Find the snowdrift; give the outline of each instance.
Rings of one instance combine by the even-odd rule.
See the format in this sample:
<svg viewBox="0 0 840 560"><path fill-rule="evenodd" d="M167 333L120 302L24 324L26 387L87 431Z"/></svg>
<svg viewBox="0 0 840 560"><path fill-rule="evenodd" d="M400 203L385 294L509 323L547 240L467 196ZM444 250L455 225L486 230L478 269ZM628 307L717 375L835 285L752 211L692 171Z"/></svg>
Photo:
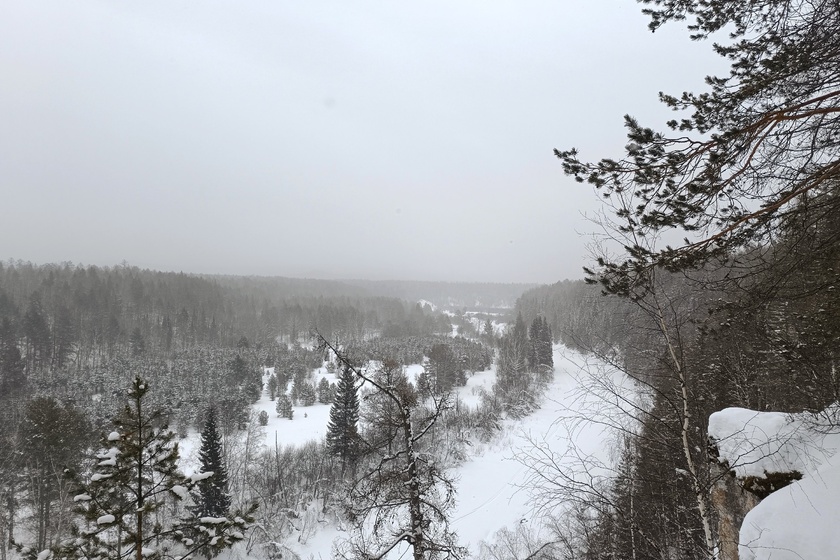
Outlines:
<svg viewBox="0 0 840 560"><path fill-rule="evenodd" d="M840 514L840 441L839 405L836 405L820 414L786 414L775 412L759 412L741 408L729 408L710 415L709 434L716 444L722 461L726 462L739 479L764 478L780 473L799 473L801 479L773 492L748 513L741 527L739 539L740 560L783 560L826 559L840 557L840 532L836 527Z"/></svg>

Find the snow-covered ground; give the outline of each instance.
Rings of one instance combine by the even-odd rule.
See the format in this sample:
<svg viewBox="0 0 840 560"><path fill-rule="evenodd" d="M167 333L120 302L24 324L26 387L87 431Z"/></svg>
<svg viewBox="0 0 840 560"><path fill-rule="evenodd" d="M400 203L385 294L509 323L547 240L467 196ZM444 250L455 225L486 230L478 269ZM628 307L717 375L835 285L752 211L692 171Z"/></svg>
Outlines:
<svg viewBox="0 0 840 560"><path fill-rule="evenodd" d="M496 532L504 528L514 529L523 524L528 524L538 532L541 519L533 513L531 494L527 487L530 473L525 456L536 443L542 451L565 457L573 437L577 454L596 454L602 461L608 461L611 435L600 421L580 422L581 416L591 416L591 407L596 406L589 391L580 385L590 383L591 364L575 353L559 346L555 348L555 376L547 391L545 400L538 410L523 419L506 421L499 437L489 444L474 443L472 457L452 472L456 480L457 503L451 514L451 522L461 545L468 547L472 556L478 558L480 541L492 542ZM303 558L328 558L334 540L349 535L329 527L303 545L292 548ZM459 389L459 395L466 405L475 406L479 403L475 388L482 387L489 391L496 377L493 369L470 376L466 387ZM598 371L610 377L609 383L621 382L616 371ZM423 370L411 365L408 369L409 376ZM395 550L389 558L398 558L405 550Z"/></svg>
<svg viewBox="0 0 840 560"><path fill-rule="evenodd" d="M278 416L276 409L276 400L272 401L264 389L262 396L252 407L255 414L265 410L269 417L265 430L265 444L273 446L275 442L282 447L302 445L311 441L318 441L325 437L329 417L330 405L318 403L308 407L294 407L293 419L289 420ZM458 389L458 396L464 405L474 408L480 403L480 388L489 392L495 380L495 368L476 373L469 377L465 386ZM188 436L179 441L182 468L187 474L191 473L197 463L197 451L201 436L193 430ZM314 372L314 380L316 384L325 377L330 383L337 384L338 378L324 368L320 368ZM413 364L405 367L405 373L412 382L423 372L423 364ZM273 368L266 368L265 383L272 372Z"/></svg>
<svg viewBox="0 0 840 560"><path fill-rule="evenodd" d="M468 547L473 557L478 558L480 541L493 542L495 533L504 528L515 530L525 527L538 532L541 519L534 512L531 492L528 488L530 471L526 455L537 449L554 457L585 456L593 454L601 461L609 462L611 434L593 411L604 412L602 398L593 393L593 379L598 379L612 389L617 385L630 392L620 374L597 365L596 372L591 361L558 345L554 351L555 373L539 409L522 419L505 421L502 431L491 443L473 442L470 458L451 473L456 480L457 502L451 514L452 525L461 545ZM293 420L278 418L275 409L276 401L270 401L265 394L254 406L255 413L265 409L269 414L269 422L265 429L266 444L298 445L325 437L330 405L316 404L310 407L296 407ZM284 543L302 558L329 558L334 541L348 537L347 533L333 526L325 526L304 542ZM481 391L490 391L497 375L494 368L470 376L465 387L458 388L458 396L464 406L475 407L479 405ZM188 471L194 462L198 436L192 433L181 445L184 467ZM413 380L424 370L421 364L406 366L406 375ZM315 372L315 383L323 377L334 383L338 380L323 368ZM394 551L393 557L398 558L403 551ZM574 454L568 453L574 445Z"/></svg>
<svg viewBox="0 0 840 560"><path fill-rule="evenodd" d="M751 476L762 477L768 473L800 472L803 478L771 494L757 505L744 519L739 536L739 553L741 560L782 560L827 559L840 557L840 533L837 529L840 512L840 438L837 411L832 409L821 415L759 412L741 408L729 408L711 415L709 422L709 435L716 440L721 459L725 459L739 477Z"/></svg>
<svg viewBox="0 0 840 560"><path fill-rule="evenodd" d="M277 400L271 401L265 389L260 399L252 405L252 410L256 414L266 410L269 418L265 430L265 445L273 446L276 441L279 446L295 446L304 444L310 441L322 439L326 434L326 428L329 417L330 405L318 403L308 407L294 407L293 419L289 420L278 416L276 410ZM197 450L200 443L200 434L192 431L187 437L179 441L179 448L182 459L181 466L186 474L190 474L197 464ZM319 368L314 375L316 385L324 376L330 383L337 384L337 379L334 374L327 372L325 368ZM264 384L267 384L268 376L273 373L273 368L266 368L265 373Z"/></svg>
<svg viewBox="0 0 840 560"><path fill-rule="evenodd" d="M546 399L541 408L524 419L506 422L501 437L481 450L458 469L457 496L457 505L452 515L452 523L462 545L469 547L471 553L477 554L479 542L492 540L493 534L502 528L532 521L529 492L524 487L529 474L528 466L521 462L524 453L536 442L543 442L556 452L563 452L565 432L563 424L558 422L574 399L575 379L570 370L576 365L568 358L555 351L555 376L546 393Z"/></svg>

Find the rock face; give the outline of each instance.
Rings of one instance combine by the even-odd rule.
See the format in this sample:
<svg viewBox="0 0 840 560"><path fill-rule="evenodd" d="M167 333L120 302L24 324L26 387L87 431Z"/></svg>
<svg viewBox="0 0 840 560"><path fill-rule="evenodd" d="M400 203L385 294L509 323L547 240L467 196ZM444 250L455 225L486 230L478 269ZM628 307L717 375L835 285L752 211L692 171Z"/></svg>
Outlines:
<svg viewBox="0 0 840 560"><path fill-rule="evenodd" d="M759 497L744 488L742 483L726 465L720 463L716 460L712 460L711 471L714 482L711 491L711 502L718 520L719 560L738 560L739 531L745 516L751 510L760 502Z"/></svg>
<svg viewBox="0 0 840 560"><path fill-rule="evenodd" d="M711 462L711 478L713 482L710 499L718 519L718 534L720 545L719 560L739 560L739 534L745 516L765 497L799 479L810 461L819 461L819 457L811 457L802 451L815 449L807 418L778 412L764 412L734 407L713 413L709 419L709 454Z"/></svg>

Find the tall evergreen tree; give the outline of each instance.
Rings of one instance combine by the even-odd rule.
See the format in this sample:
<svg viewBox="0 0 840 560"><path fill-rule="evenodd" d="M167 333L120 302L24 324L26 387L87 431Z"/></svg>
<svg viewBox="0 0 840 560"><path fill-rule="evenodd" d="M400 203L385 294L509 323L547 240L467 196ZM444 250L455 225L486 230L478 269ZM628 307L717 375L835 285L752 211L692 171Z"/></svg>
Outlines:
<svg viewBox="0 0 840 560"><path fill-rule="evenodd" d="M22 396L26 390L27 380L25 372L25 365L20 351L17 345L14 326L8 318L3 318L0 324L0 401L11 398Z"/></svg>
<svg viewBox="0 0 840 560"><path fill-rule="evenodd" d="M269 378L267 384L267 389L270 401L274 401L276 397L278 386L278 381L276 375L272 374Z"/></svg>
<svg viewBox="0 0 840 560"><path fill-rule="evenodd" d="M128 395L129 402L114 422L115 430L103 439L103 451L97 455L98 462L88 483L80 483L80 493L73 497L85 522L74 528L74 537L52 551L60 558L92 560L115 560L120 559L155 560L177 556L183 560L199 552L206 555L214 554L243 539L253 508L246 512L237 512L233 517L193 516L176 517L161 514L166 503L184 499L200 480L211 477L210 473L200 473L189 478L185 477L177 470L178 448L174 435L163 422L164 413L160 410L146 411L148 384L137 376ZM31 550L27 556L42 557L37 550Z"/></svg>
<svg viewBox="0 0 840 560"><path fill-rule="evenodd" d="M610 247L623 246L624 253L600 252L588 278L610 293L626 296L648 319L659 342L650 365L664 369L654 387L658 402L677 417L669 420L673 429L664 449L681 449L677 465L658 449L651 452L653 467L665 466L672 475L676 466L691 485L696 520L679 532L703 537L681 553L681 557L717 558L722 555L709 511L707 458L700 453L708 413L701 408L716 399L699 398L708 387L730 386L720 397L756 401L763 409L777 394L784 410L805 407L815 411L838 398L834 333L836 257L818 271L808 271L811 262L835 252L839 239L832 223L840 213L840 118L840 48L840 3L833 1L644 0L652 31L672 22L686 22L693 40L718 38L711 48L728 61L727 75L706 77L704 91L659 96L668 107L682 114L657 131L625 116L628 138L624 155L587 163L574 149L556 152L566 173L593 186L606 201L603 225ZM694 320L707 310L690 308L702 301L701 293L725 292L715 303L705 303L712 318L703 324ZM674 546L672 530L655 544ZM675 290L678 276L694 283L692 294L685 283ZM699 324L703 337L702 346L693 338ZM763 373L782 364L782 375ZM712 372L722 383L705 383ZM706 355L709 363L698 363L697 357ZM657 424L655 433L670 433Z"/></svg>
<svg viewBox="0 0 840 560"><path fill-rule="evenodd" d="M30 297L29 305L23 319L22 325L27 345L27 364L34 371L49 363L51 344L51 333L47 318L42 306L40 292L34 292Z"/></svg>
<svg viewBox="0 0 840 560"><path fill-rule="evenodd" d="M455 354L449 344L438 343L432 346L428 352L428 361L425 368L426 381L433 393L437 395L449 392L453 387L465 385L466 381L465 371L461 362Z"/></svg>
<svg viewBox="0 0 840 560"><path fill-rule="evenodd" d="M550 327L546 319L539 314L533 321L529 329L530 347L529 361L531 368L537 371L543 371L553 369L553 362L552 335Z"/></svg>
<svg viewBox="0 0 840 560"><path fill-rule="evenodd" d="M331 454L341 458L343 468L355 459L358 453L359 439L358 427L359 411L359 402L353 369L346 364L338 381L334 399L330 411L330 417L328 422L326 440L328 449Z"/></svg>
<svg viewBox="0 0 840 560"><path fill-rule="evenodd" d="M327 378L323 377L320 381L317 388L318 397L318 401L324 404L331 404L334 398L335 390L334 386L327 381Z"/></svg>
<svg viewBox="0 0 840 560"><path fill-rule="evenodd" d="M499 394L506 405L518 408L522 402L527 401L529 407L534 396L530 394L531 383L532 379L528 372L528 355L527 336L524 345L521 338L512 333L503 337L500 341L497 363L497 378L494 390ZM522 410L515 413L520 414Z"/></svg>
<svg viewBox="0 0 840 560"><path fill-rule="evenodd" d="M17 453L20 468L31 500L35 523L35 544L40 550L45 548L66 517L67 495L64 487L67 481L63 474L64 469L74 468L80 463L84 450L92 441L89 425L81 412L70 406L61 406L53 397L36 397L27 403L24 416L19 429L20 444Z"/></svg>
<svg viewBox="0 0 840 560"><path fill-rule="evenodd" d="M305 407L313 405L317 398L317 392L315 386L308 382L303 382L300 386L298 392L298 404Z"/></svg>
<svg viewBox="0 0 840 560"><path fill-rule="evenodd" d="M205 473L212 472L213 476L198 482L198 497L197 510L200 516L222 517L227 516L231 505L231 501L228 491L228 478L226 468L224 464L221 436L217 428L215 408L211 407L208 412L207 419L201 435L201 446L199 452L201 471Z"/></svg>
<svg viewBox="0 0 840 560"><path fill-rule="evenodd" d="M139 327L135 327L132 331L129 342L131 353L131 355L135 357L143 355L146 351L146 345L145 338Z"/></svg>
<svg viewBox="0 0 840 560"><path fill-rule="evenodd" d="M723 37L711 47L730 64L728 75L706 77L707 91L658 96L667 107L682 114L658 130L644 126L630 116L624 117L628 140L623 157L590 162L580 158L576 149L556 151L566 173L596 188L610 210L605 227L611 240L624 247L624 253L600 254L590 277L610 292L637 298L655 283L656 269L689 270L773 241L782 225L800 217L836 216L840 202L834 199L816 207L806 204L812 197L836 191L840 173L840 75L836 70L840 61L836 38L840 32L840 4L833 1L792 2L777 0L734 1L730 0L644 0L652 32L669 23L686 21L693 40ZM673 245L662 233L674 229L684 241ZM743 271L732 278L739 283Z"/></svg>
<svg viewBox="0 0 840 560"><path fill-rule="evenodd" d="M283 393L277 397L276 411L279 417L284 417L290 420L293 418L293 408L292 401L290 397L287 393Z"/></svg>
<svg viewBox="0 0 840 560"><path fill-rule="evenodd" d="M75 352L75 346L76 336L72 314L67 306L62 305L57 309L54 320L53 334L53 367L60 369L68 362Z"/></svg>

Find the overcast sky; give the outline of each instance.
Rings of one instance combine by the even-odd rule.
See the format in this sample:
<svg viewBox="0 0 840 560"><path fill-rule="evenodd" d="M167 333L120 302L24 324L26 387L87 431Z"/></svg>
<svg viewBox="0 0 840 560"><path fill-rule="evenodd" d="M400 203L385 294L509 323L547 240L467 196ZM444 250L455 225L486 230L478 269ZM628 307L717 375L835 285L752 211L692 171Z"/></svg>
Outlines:
<svg viewBox="0 0 840 560"><path fill-rule="evenodd" d="M657 126L671 116L657 103L656 93L701 88L703 75L722 68L705 43L692 43L678 25L651 35L638 5L630 0L428 0L421 2L351 1L61 1L0 0L0 259L114 265L123 261L145 268L191 272L305 277L524 282L548 282L579 277L586 261L585 234L595 229L583 216L599 206L592 190L565 177L551 150L576 146L589 159L620 156L625 139L621 116L627 112Z"/></svg>

